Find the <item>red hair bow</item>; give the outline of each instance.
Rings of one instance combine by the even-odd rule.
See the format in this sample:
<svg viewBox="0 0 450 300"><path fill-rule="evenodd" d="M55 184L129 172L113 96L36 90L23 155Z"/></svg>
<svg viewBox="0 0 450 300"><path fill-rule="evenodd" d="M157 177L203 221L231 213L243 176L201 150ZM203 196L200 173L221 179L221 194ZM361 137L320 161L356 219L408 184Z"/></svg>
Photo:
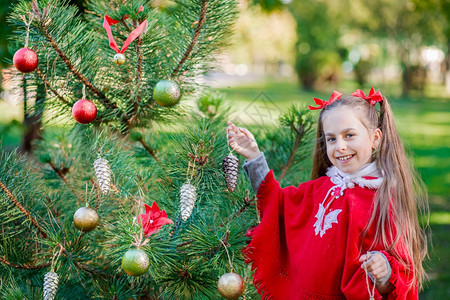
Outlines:
<svg viewBox="0 0 450 300"><path fill-rule="evenodd" d="M339 99L340 99L343 94L341 92L334 90L330 97L331 98L327 101L322 100L317 98L313 98L314 102L319 106L315 107L307 105L310 110L324 109L323 108L329 105L335 101Z"/></svg>
<svg viewBox="0 0 450 300"><path fill-rule="evenodd" d="M357 97L359 97L368 101L373 106L378 102L382 102L383 100L382 94L379 91L375 92L373 87L372 86L368 96L366 96L362 90L358 89L350 95Z"/></svg>

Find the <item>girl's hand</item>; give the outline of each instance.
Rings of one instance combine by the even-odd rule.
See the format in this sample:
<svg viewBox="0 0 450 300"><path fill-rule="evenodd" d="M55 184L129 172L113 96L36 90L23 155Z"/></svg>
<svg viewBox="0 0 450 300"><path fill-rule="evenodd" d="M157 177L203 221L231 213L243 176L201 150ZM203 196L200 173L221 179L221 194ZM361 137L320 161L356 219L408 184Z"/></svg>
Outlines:
<svg viewBox="0 0 450 300"><path fill-rule="evenodd" d="M249 161L257 157L260 153L258 146L254 137L247 129L238 127L233 124L229 120L227 130L228 143L233 150L242 155Z"/></svg>
<svg viewBox="0 0 450 300"><path fill-rule="evenodd" d="M380 281L388 274L388 269L387 262L381 253L376 252L374 253L365 254L360 257L359 262L362 262L361 268L367 271L376 281L376 287L378 291L382 294L388 293L392 288L392 284L387 279L384 283Z"/></svg>

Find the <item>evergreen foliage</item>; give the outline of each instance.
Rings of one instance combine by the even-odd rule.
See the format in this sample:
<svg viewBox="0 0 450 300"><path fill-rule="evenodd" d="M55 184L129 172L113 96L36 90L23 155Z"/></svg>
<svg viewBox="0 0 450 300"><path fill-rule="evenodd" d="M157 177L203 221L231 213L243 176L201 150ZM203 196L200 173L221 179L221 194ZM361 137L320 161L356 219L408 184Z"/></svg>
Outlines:
<svg viewBox="0 0 450 300"><path fill-rule="evenodd" d="M57 117L65 126L43 132L42 139L36 142L33 157L0 151L0 275L2 279L0 293L1 299L42 299L44 274L54 270L60 281L55 299L218 299L217 282L219 277L233 269L246 280L246 297L255 298L257 294L251 283L251 273L240 250L247 244L246 230L258 223L256 200L244 175L240 174L234 193L228 191L222 169L222 160L229 152L225 131L230 109L223 104L223 95L204 93L195 78L212 67L213 54L226 44L235 15L235 2L226 0L196 1L175 1L163 6L155 6L154 2L90 1L83 16L63 1L43 0L38 2L21 1L15 6L10 21L18 27L17 35L24 39L24 23L21 16L35 15L30 31L29 43L39 54L39 69L27 76L26 90L43 81L47 89L45 100L35 104L34 110L47 116L44 126L54 125ZM288 183L297 183L307 178L305 167L310 152L311 116L304 108L294 107L281 118L281 126L272 132L257 134L262 150L266 152L273 168ZM122 67L112 64L113 51L109 48L105 33L101 26L105 13L118 20L127 13L130 17L112 28L119 44L125 39L130 29L146 18L149 23L148 30L131 44L126 53L127 61ZM180 84L184 97L199 98L198 111L188 110L181 104L169 109L157 106L151 97L153 86L160 80L169 77ZM95 102L100 111L95 122L88 125L74 124L70 117L70 106L82 96L84 84L89 99ZM131 277L122 270L121 262L125 251L138 247L146 252L150 261L150 268L143 276ZM151 206L155 201L173 223L146 237L141 222L145 209L144 204ZM99 225L91 232L83 233L73 225L73 215L77 209L87 205L95 210L100 217ZM183 222L180 212L180 188L188 180L197 188L197 199L191 216ZM93 164L99 154L108 161L111 171L111 190L104 195L98 184ZM175 125L167 131L169 121ZM143 12L138 12L140 4L144 6Z"/></svg>
<svg viewBox="0 0 450 300"><path fill-rule="evenodd" d="M76 7L68 5L66 1L52 0L32 1L24 0L16 4L8 21L16 28L15 46L24 44L27 30L26 21L32 18L29 36L29 45L37 52L40 62L37 70L31 77L36 80L43 80L50 91L48 100L45 104L45 109L55 115L67 115L74 103L83 97L83 86L85 86L85 96L100 108L95 124L106 123L126 131L133 127L146 125L150 121L166 121L182 111L182 107L167 109L156 105L152 97L153 88L158 81L170 78L179 84L185 95L199 91L199 86L195 83L195 79L213 66L214 54L226 44L231 33L231 27L236 14L235 1L174 1L165 6L155 6L152 1L88 1L85 15L80 15ZM106 32L102 27L104 15L122 21L112 27L113 36L120 49L130 32L145 20L149 21L147 28L129 47L125 53L127 60L124 65L115 65L113 61L114 51L110 48ZM42 112L44 105L35 108ZM143 12L138 11L142 4Z"/></svg>

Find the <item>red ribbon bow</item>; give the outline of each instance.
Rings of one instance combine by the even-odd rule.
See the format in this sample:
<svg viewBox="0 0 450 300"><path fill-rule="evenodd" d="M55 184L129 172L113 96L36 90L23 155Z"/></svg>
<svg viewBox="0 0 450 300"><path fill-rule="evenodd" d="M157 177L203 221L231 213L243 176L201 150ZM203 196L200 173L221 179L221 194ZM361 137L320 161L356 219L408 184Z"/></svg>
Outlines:
<svg viewBox="0 0 450 300"><path fill-rule="evenodd" d="M123 45L121 50L119 51L118 47L116 43L112 34L111 27L112 25L116 24L121 21L113 19L107 15L105 15L104 20L103 27L107 32L110 47L117 53L119 53L123 54L133 40L137 38L142 32L147 25L147 20L145 20L135 29L131 32L126 40ZM138 11L138 12L142 12L143 11L143 7L141 6ZM127 14L125 17L124 15L124 20L128 18L129 17Z"/></svg>
<svg viewBox="0 0 450 300"><path fill-rule="evenodd" d="M324 109L323 108L329 105L335 101L339 99L340 99L343 94L341 92L334 90L330 97L331 98L327 101L322 100L317 98L313 98L314 102L319 106L315 107L307 105L310 110Z"/></svg>
<svg viewBox="0 0 450 300"><path fill-rule="evenodd" d="M366 96L362 90L358 89L350 95L357 97L359 97L368 101L373 106L378 102L382 102L383 100L382 94L379 91L375 92L373 87L372 86L368 96Z"/></svg>
<svg viewBox="0 0 450 300"><path fill-rule="evenodd" d="M167 214L165 210L161 210L155 202L153 202L152 206L145 204L146 213L138 216L138 220L141 224L144 230L145 237L148 237L159 230L163 225L169 224L173 224L173 221L167 218Z"/></svg>

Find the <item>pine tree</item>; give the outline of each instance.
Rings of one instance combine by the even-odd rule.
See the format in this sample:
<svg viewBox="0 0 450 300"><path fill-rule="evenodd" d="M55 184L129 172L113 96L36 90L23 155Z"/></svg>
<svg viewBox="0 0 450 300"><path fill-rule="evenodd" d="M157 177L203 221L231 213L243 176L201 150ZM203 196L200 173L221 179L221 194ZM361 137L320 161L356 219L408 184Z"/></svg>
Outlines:
<svg viewBox="0 0 450 300"><path fill-rule="evenodd" d="M225 129L230 110L222 103L223 95L209 94L195 79L213 67L214 54L227 44L236 14L236 3L230 0L140 1L88 1L84 16L79 14L76 9L59 0L18 1L9 20L16 27L17 48L22 47L28 31L28 45L38 53L39 63L35 71L27 74L15 74L19 80L25 78L30 92L36 85L44 83L47 97L33 106L34 113L45 115L43 137L35 145L33 156L24 156L17 152L0 151L0 275L2 279L0 297L12 299L43 299L45 287L56 292L56 299L219 299L217 283L220 276L232 270L243 277L246 285L245 298L256 298L257 294L251 283L251 270L245 265L241 250L249 241L245 235L247 228L257 225L256 200L245 177L241 173L234 191L229 193L221 162L230 152L227 145ZM305 110L293 107L282 119L279 127L256 135L271 164L284 183L298 183L310 150L311 118ZM113 62L114 52L109 45L106 32L102 27L105 15L121 21L111 27L117 44L122 44L132 30L147 21L147 28L133 41L125 52L126 61L122 66ZM155 103L154 94L155 85L162 80L170 80L180 87L182 98L179 104L165 108ZM90 125L75 124L71 116L71 109L77 99L90 99L98 108L98 115ZM74 214L79 208L89 206L99 216L99 224L89 232L79 230L74 224ZM142 249L149 258L149 269L139 276L132 276L125 269L143 267L122 259L129 249ZM196 188L196 199L190 216L183 220L180 206L180 189L187 181ZM101 156L103 169L108 162L109 170L100 172L93 165ZM51 273L58 283L44 285L44 275ZM199 99L197 110L184 105L189 99Z"/></svg>

